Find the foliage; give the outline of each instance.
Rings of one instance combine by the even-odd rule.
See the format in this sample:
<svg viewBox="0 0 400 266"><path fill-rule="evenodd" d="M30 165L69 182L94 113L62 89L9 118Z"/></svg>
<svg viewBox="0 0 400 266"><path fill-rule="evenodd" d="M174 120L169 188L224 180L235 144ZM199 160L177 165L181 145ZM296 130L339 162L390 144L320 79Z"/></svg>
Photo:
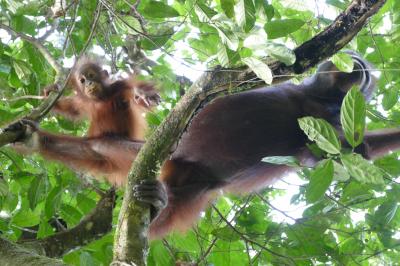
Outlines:
<svg viewBox="0 0 400 266"><path fill-rule="evenodd" d="M243 197L231 196L222 197L213 208L207 209L199 223L186 234L175 233L162 240L152 241L148 265L173 265L177 262L196 262L202 265L300 265L331 264L344 265L395 264L400 260L399 245L400 212L398 206L400 187L396 179L400 174L399 154L392 154L371 163L351 151L362 142L364 126L370 129L395 127L400 125L400 107L398 103L400 77L398 71L400 47L396 44L400 38L400 2L395 0L390 0L347 47L357 51L381 70L376 95L367 105L354 87L343 102L341 120L344 127L344 135L351 148L341 147L336 130L324 121L308 117L300 120L300 126L317 145L312 147L327 157L314 169L303 168L297 177L289 176L274 186L257 194ZM149 115L149 123L155 127L176 103L185 84L177 82L177 75L184 74L194 80L201 70L219 65L226 66L247 65L268 84L272 79L268 68L260 59L266 55L290 65L296 60L291 48L306 41L324 28L350 2L345 0L308 1L276 0L185 0L163 1L143 0L137 6L125 0L111 1L67 1L59 17L50 15L49 9L61 1L35 0L30 1L4 0L0 2L0 23L9 25L16 31L39 39L52 55L67 67L72 58L81 52L91 33L97 8L101 10L88 51L101 56L113 72L125 72L138 66L143 70L140 78L153 80L162 85L163 105L154 113ZM60 164L47 161L39 156L20 156L7 146L0 149L0 233L10 239L42 238L55 233L51 221L60 217L69 228L77 224L95 205L98 199L97 190L105 190L110 186L76 174ZM22 98L27 95L39 95L43 87L53 82L55 73L45 58L32 43L11 36L0 29L0 125L4 125L28 112L39 104L41 100ZM64 256L64 261L73 265L107 265L112 259L112 232L101 239ZM42 121L41 126L50 131L82 136L87 128L87 123L73 123L52 114ZM332 59L341 70L348 71L352 66L345 54L339 54ZM265 158L269 162L298 166L299 162L290 157L280 158ZM129 44L131 40L146 57L140 59ZM118 203L115 212L115 225L119 207Z"/></svg>

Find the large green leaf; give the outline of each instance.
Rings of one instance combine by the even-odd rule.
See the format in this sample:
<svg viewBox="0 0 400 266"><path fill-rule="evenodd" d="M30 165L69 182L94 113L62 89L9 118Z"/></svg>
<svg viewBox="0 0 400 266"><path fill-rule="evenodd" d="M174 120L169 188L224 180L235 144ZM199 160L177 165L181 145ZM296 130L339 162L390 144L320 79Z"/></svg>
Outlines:
<svg viewBox="0 0 400 266"><path fill-rule="evenodd" d="M334 170L334 166L332 160L328 159L319 164L310 174L310 181L306 189L306 198L307 202L311 203L315 202L321 198L325 193L331 183L333 179Z"/></svg>
<svg viewBox="0 0 400 266"><path fill-rule="evenodd" d="M51 190L46 199L45 206L45 212L46 216L48 219L52 218L56 211L59 207L61 202L62 192L62 190L60 186L56 186L58 187L55 187Z"/></svg>
<svg viewBox="0 0 400 266"><path fill-rule="evenodd" d="M354 62L352 58L349 54L345 53L338 53L333 56L332 57L332 61L339 70L343 72L350 73L353 71L354 66Z"/></svg>
<svg viewBox="0 0 400 266"><path fill-rule="evenodd" d="M218 13L206 5L201 3L197 3L195 6L195 11L201 21L205 22L209 22L212 18L214 16Z"/></svg>
<svg viewBox="0 0 400 266"><path fill-rule="evenodd" d="M247 57L249 58L244 58L243 57L242 62L249 66L260 79L264 80L267 84L271 84L273 79L272 72L268 65L260 60L256 58L252 57Z"/></svg>
<svg viewBox="0 0 400 266"><path fill-rule="evenodd" d="M232 31L227 29L223 29L217 26L215 26L219 34L221 40L223 44L224 44L231 50L235 51L238 49L239 43L239 39L237 35Z"/></svg>
<svg viewBox="0 0 400 266"><path fill-rule="evenodd" d="M383 184L383 174L381 170L377 167L366 160L359 154L347 154L341 156L341 160L344 166L350 174L353 177L357 180L363 183Z"/></svg>
<svg viewBox="0 0 400 266"><path fill-rule="evenodd" d="M149 1L144 8L142 13L146 16L150 18L168 18L180 16L177 10L170 6L158 1Z"/></svg>
<svg viewBox="0 0 400 266"><path fill-rule="evenodd" d="M382 101L382 105L385 110L388 110L392 108L398 101L399 95L399 91L396 87L392 86L391 86L386 90L384 92Z"/></svg>
<svg viewBox="0 0 400 266"><path fill-rule="evenodd" d="M224 12L225 13L227 17L231 18L235 15L234 10L235 1L233 0L220 0L221 7Z"/></svg>
<svg viewBox="0 0 400 266"><path fill-rule="evenodd" d="M146 50L152 50L159 49L164 46L167 41L171 39L171 37L174 33L174 32L173 28L170 28L166 26L167 27L163 27L156 29L152 30L148 35L143 37L141 41L141 47Z"/></svg>
<svg viewBox="0 0 400 266"><path fill-rule="evenodd" d="M256 12L253 0L238 0L238 1L235 6L235 14L236 20L239 26L243 28L245 32L249 32L253 27L255 23L256 19L255 15Z"/></svg>
<svg viewBox="0 0 400 266"><path fill-rule="evenodd" d="M341 144L336 131L330 124L322 119L318 119L311 117L305 117L298 119L300 127L308 137L310 140L315 141L319 148L329 153L334 154L340 154Z"/></svg>
<svg viewBox="0 0 400 266"><path fill-rule="evenodd" d="M281 20L277 20L271 21L266 23L264 27L265 30L268 35L268 39L274 39L287 36L288 35L293 32L297 31L299 29L303 26L305 22L299 19L283 19Z"/></svg>
<svg viewBox="0 0 400 266"><path fill-rule="evenodd" d="M342 105L340 118L345 137L349 144L353 147L355 147L362 143L364 135L366 110L365 101L364 97L357 87L353 87L347 94L344 99Z"/></svg>
<svg viewBox="0 0 400 266"><path fill-rule="evenodd" d="M33 181L32 179L31 185L28 191L29 204L31 209L33 210L39 202L46 198L47 186L47 180L45 176L39 175L35 175Z"/></svg>

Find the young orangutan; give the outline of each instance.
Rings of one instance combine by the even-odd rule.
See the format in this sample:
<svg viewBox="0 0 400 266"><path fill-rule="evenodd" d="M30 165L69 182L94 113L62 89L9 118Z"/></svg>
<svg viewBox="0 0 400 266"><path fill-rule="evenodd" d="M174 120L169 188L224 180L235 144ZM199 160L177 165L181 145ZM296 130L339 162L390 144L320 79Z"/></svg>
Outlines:
<svg viewBox="0 0 400 266"><path fill-rule="evenodd" d="M121 185L124 181L131 164L143 142L146 128L146 122L143 115L151 107L159 103L160 97L155 89L151 84L131 78L121 79L114 81L110 80L107 71L102 69L97 62L85 58L78 62L73 71L69 84L74 89L75 95L61 98L52 109L56 112L74 120L86 118L91 122L86 137L78 137L52 134L38 129L33 122L24 121L28 131L33 133L29 141L25 142L31 152L38 152L47 158L57 160L79 170L84 170L96 176L105 176L110 183ZM56 88L52 87L45 89L45 95Z"/></svg>

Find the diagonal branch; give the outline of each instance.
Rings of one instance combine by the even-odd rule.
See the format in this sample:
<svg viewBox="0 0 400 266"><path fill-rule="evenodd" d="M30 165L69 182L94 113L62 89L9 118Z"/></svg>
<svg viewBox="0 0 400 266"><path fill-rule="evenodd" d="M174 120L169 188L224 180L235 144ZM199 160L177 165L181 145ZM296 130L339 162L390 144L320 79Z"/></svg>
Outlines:
<svg viewBox="0 0 400 266"><path fill-rule="evenodd" d="M206 73L196 82L192 86L148 140L139 153L131 169L122 205L114 243L114 265L133 262L139 265L145 265L146 259L148 253L147 230L150 220L149 208L137 202L133 194L133 186L142 179L155 179L158 167L167 157L173 145L178 141L179 137L200 105L206 100L229 93L235 93L264 85L249 68L243 67L236 69L216 69ZM333 23L322 32L294 50L297 57L295 65L287 66L279 62L273 62L267 63L274 74L274 84L289 79L289 74L301 73L326 58L332 55L345 46L360 30L366 23L368 18L377 12L385 2L385 0L353 0L345 11L339 15Z"/></svg>
<svg viewBox="0 0 400 266"><path fill-rule="evenodd" d="M55 266L62 266L66 265L61 261L54 259L49 258L35 254L28 250L20 247L20 246L10 241L0 237L0 265L32 265Z"/></svg>
<svg viewBox="0 0 400 266"><path fill-rule="evenodd" d="M49 257L60 257L69 252L79 247L86 245L91 242L102 237L111 231L112 225L113 211L115 203L115 190L111 189L100 199L96 206L88 215L83 218L79 224L72 228L55 234L45 238L37 240L32 240L20 242L23 246L28 247L33 250L37 250L39 254L42 253Z"/></svg>

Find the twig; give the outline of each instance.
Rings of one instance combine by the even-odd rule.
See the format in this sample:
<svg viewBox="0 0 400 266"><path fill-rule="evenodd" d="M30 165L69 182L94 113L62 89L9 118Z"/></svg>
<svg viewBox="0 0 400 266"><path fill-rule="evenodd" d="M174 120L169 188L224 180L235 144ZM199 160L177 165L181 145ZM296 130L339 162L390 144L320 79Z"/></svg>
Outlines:
<svg viewBox="0 0 400 266"><path fill-rule="evenodd" d="M25 96L21 96L13 98L7 99L7 101L11 101L12 102L22 100L32 99L41 100L46 98L45 96L35 95L23 95Z"/></svg>
<svg viewBox="0 0 400 266"><path fill-rule="evenodd" d="M74 29L77 21L76 19L78 15L79 5L80 1L74 1L70 4L74 4L74 8L73 15L71 19L73 24L69 25L66 36L63 46L63 49L64 57L67 50L67 46L71 37L69 36L71 36ZM74 55L75 53L75 47L73 43L72 42L72 47L74 51Z"/></svg>
<svg viewBox="0 0 400 266"><path fill-rule="evenodd" d="M59 24L59 20L58 19L54 19L53 24L52 22L51 28L47 31L40 37L37 40L40 42L44 42L57 28Z"/></svg>

